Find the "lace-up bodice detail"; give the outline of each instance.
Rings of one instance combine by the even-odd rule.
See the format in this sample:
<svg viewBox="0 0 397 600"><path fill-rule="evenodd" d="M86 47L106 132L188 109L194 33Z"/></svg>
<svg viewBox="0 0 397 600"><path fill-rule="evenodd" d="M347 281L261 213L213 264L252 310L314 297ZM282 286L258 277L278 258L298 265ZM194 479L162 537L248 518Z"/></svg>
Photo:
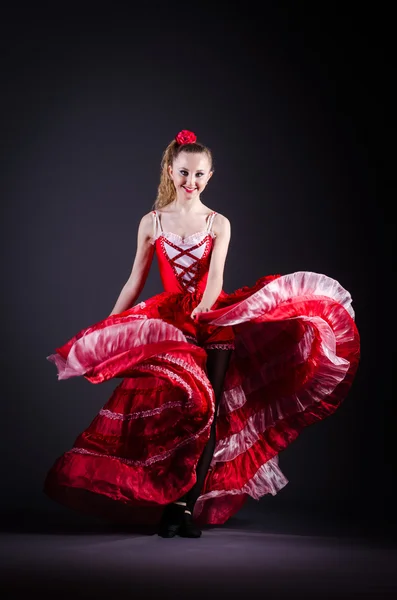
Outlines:
<svg viewBox="0 0 397 600"><path fill-rule="evenodd" d="M160 273L165 291L193 293L197 291L204 291L207 279L213 242L215 235L212 231L212 225L216 212L214 211L207 217L207 229L192 234L183 238L177 234L163 231L158 212L152 211L154 219L154 233L152 243L155 244Z"/></svg>

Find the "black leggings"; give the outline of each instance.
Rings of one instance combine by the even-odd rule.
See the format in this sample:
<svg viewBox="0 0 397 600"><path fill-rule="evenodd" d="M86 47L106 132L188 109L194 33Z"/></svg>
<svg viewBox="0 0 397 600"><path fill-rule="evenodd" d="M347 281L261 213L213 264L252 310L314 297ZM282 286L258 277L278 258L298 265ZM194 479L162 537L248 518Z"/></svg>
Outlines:
<svg viewBox="0 0 397 600"><path fill-rule="evenodd" d="M207 363L206 361L207 376L213 388L215 397L215 412L213 421L211 427L210 436L196 467L196 475L197 479L193 487L181 498L178 501L186 502L186 508L193 512L193 507L201 492L203 484L213 456L216 440L216 419L218 407L223 390L224 379L228 366L232 350L212 349L207 350Z"/></svg>

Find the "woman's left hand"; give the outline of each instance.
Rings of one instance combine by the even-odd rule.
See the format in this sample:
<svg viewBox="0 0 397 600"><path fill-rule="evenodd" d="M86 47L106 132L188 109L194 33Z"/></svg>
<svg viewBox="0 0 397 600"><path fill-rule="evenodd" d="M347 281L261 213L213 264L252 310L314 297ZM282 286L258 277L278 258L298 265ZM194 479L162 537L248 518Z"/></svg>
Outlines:
<svg viewBox="0 0 397 600"><path fill-rule="evenodd" d="M203 312L207 312L211 309L210 308L199 304L194 309L191 314L191 317L194 321L197 317L197 315Z"/></svg>

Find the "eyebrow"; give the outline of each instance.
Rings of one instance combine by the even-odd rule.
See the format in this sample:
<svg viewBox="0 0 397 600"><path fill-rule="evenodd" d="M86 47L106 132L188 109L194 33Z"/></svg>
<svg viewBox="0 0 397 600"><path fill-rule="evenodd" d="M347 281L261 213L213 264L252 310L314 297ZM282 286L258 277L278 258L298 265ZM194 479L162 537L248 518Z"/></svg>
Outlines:
<svg viewBox="0 0 397 600"><path fill-rule="evenodd" d="M189 171L189 169L188 168L181 166L183 167L179 167L180 170L184 170ZM197 169L196 172L204 172L204 169Z"/></svg>

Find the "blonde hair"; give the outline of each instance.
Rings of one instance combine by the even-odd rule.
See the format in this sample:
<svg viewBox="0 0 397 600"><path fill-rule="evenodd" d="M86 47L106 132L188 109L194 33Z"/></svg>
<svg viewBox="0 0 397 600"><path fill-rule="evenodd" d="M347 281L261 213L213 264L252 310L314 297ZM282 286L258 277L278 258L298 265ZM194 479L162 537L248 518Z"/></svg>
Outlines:
<svg viewBox="0 0 397 600"><path fill-rule="evenodd" d="M211 150L206 146L198 142L183 144L179 144L174 138L168 145L164 151L161 162L161 167L160 180L157 192L157 196L152 209L159 209L171 203L176 197L176 190L173 182L169 174L168 167L173 164L174 161L181 152L194 153L198 154L202 153L206 154L209 160L211 169L213 172L213 160Z"/></svg>

